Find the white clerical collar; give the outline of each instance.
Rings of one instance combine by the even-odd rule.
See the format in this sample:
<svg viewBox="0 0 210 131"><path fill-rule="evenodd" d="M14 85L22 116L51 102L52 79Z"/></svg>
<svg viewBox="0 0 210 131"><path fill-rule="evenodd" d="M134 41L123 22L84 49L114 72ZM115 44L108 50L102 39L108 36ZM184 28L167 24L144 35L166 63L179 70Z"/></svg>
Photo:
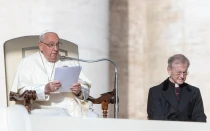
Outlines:
<svg viewBox="0 0 210 131"><path fill-rule="evenodd" d="M178 88L179 86L179 84L175 84L175 88Z"/></svg>
<svg viewBox="0 0 210 131"><path fill-rule="evenodd" d="M39 55L40 53L42 60L43 58L44 63L46 63L50 65L51 64L55 64L53 63L48 61L45 57L41 51L39 51ZM55 63L56 63L56 62L55 61Z"/></svg>
<svg viewBox="0 0 210 131"><path fill-rule="evenodd" d="M47 60L41 51L39 51L39 55L40 54L42 59L46 62L47 62Z"/></svg>

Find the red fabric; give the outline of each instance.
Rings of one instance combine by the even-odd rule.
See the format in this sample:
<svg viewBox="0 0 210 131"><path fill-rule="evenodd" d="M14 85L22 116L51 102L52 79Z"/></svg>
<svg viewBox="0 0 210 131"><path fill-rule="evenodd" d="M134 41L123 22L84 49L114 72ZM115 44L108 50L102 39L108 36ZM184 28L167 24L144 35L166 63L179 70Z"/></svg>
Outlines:
<svg viewBox="0 0 210 131"><path fill-rule="evenodd" d="M175 87L175 91L176 99L179 100L179 87Z"/></svg>

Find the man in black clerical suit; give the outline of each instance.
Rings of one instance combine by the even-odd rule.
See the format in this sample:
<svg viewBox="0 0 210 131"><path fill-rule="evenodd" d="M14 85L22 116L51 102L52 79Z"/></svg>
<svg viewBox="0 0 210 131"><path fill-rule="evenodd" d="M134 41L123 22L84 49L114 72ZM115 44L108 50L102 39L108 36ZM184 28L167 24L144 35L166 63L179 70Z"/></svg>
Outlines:
<svg viewBox="0 0 210 131"><path fill-rule="evenodd" d="M181 54L177 54L172 56L168 59L168 66L167 70L169 75L171 75L166 80L159 85L150 88L148 98L147 108L148 118L151 120L164 120L185 121L191 121L206 122L206 116L204 112L204 109L202 99L200 92L198 88L188 84L185 81L188 74L188 68L190 64L189 60L183 55Z"/></svg>

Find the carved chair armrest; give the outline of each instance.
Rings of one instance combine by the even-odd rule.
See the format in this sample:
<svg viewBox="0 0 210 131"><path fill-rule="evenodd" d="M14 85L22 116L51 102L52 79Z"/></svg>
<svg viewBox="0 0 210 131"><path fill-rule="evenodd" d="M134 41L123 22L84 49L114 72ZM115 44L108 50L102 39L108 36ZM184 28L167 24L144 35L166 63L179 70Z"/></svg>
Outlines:
<svg viewBox="0 0 210 131"><path fill-rule="evenodd" d="M21 95L18 93L10 92L10 101L23 101L24 103L25 108L28 110L29 114L31 113L31 106L33 102L34 101L38 98L37 97L36 91L32 90L27 90ZM107 117L108 104L113 104L115 103L114 94L114 89L113 91L102 94L101 95L99 98L94 98L90 96L89 96L87 100L91 101L94 104L102 104L103 116L104 118L108 118Z"/></svg>
<svg viewBox="0 0 210 131"><path fill-rule="evenodd" d="M115 103L114 94L115 91L113 89L113 91L102 94L101 95L99 98L94 98L90 96L89 96L87 100L91 101L93 104L102 104L103 116L103 118L107 118L107 115L108 111L107 113L108 108L108 104L114 104Z"/></svg>
<svg viewBox="0 0 210 131"><path fill-rule="evenodd" d="M36 91L32 90L27 90L22 94L21 95L18 93L10 92L10 101L23 101L24 103L25 108L28 110L29 114L31 113L31 106L34 100L35 101L37 97Z"/></svg>

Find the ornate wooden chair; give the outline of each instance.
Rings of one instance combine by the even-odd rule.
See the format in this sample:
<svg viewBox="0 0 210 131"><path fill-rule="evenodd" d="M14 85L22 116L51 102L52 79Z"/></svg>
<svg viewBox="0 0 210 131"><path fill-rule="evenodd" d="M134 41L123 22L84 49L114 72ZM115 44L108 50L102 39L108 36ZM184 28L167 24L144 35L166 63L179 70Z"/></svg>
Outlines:
<svg viewBox="0 0 210 131"><path fill-rule="evenodd" d="M13 79L16 72L17 66L22 58L37 51L38 51L37 42L38 44L38 35L33 35L35 36L28 36L20 37L9 40L4 43L5 60L6 74L6 80L8 96L9 101L8 104L9 105L15 104L17 102L21 102L25 106L29 113L30 113L31 109L31 104L32 104L34 100L35 102L37 97L35 91L27 90L22 95L12 92L11 93L9 88L12 86ZM113 104L114 102L114 91L110 92L108 92L103 94L98 98L94 98L90 96L88 99L90 101L94 104L100 104L102 105L103 115L104 118L108 118L107 117L108 104ZM78 46L75 44L66 40L62 39L60 40L63 44L60 50L61 55L63 55L78 58Z"/></svg>

